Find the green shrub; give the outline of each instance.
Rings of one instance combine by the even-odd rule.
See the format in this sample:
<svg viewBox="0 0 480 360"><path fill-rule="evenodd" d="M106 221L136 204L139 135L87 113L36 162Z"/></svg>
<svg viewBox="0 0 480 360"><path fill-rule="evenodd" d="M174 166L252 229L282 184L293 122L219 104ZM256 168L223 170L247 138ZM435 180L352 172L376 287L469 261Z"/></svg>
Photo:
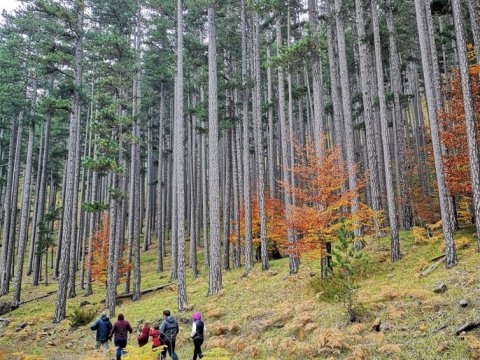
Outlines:
<svg viewBox="0 0 480 360"><path fill-rule="evenodd" d="M73 328L81 326L84 326L88 324L94 319L96 312L94 309L82 308L79 307L74 309L72 313L67 316L68 317L70 326Z"/></svg>

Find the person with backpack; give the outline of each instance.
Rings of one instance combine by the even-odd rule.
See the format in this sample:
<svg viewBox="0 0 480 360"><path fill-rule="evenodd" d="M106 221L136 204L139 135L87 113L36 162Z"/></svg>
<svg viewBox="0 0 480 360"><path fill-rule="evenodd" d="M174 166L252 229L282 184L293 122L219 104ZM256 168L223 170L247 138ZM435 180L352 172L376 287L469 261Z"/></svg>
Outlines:
<svg viewBox="0 0 480 360"><path fill-rule="evenodd" d="M160 327L160 334L162 342L167 346L161 353L161 360L167 359L166 358L167 349L170 357L174 360L178 360L178 357L175 352L175 345L176 337L179 331L178 321L172 316L169 310L164 310L163 313L164 319Z"/></svg>
<svg viewBox="0 0 480 360"><path fill-rule="evenodd" d="M133 330L128 320L126 321L123 314L118 314L118 320L114 324L112 329L110 333L110 338L114 337L114 343L117 348L116 353L116 360L120 360L122 355L123 349L126 347L128 338L128 333L132 334Z"/></svg>
<svg viewBox="0 0 480 360"><path fill-rule="evenodd" d="M192 315L193 322L192 327L192 331L191 335L194 345L194 351L193 360L197 360L197 357L201 359L203 356L201 347L204 341L205 334L206 328L202 319L201 313L197 312Z"/></svg>
<svg viewBox="0 0 480 360"><path fill-rule="evenodd" d="M107 316L106 312L102 312L100 318L91 326L91 330L96 332L96 344L95 349L102 349L105 357L108 350L108 345L110 332L112 328L112 325L108 316Z"/></svg>

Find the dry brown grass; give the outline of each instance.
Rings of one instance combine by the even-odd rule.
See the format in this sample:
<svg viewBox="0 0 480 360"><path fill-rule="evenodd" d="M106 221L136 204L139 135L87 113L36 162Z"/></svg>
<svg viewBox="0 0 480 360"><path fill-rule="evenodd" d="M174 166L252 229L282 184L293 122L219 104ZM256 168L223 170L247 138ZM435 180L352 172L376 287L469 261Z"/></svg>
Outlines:
<svg viewBox="0 0 480 360"><path fill-rule="evenodd" d="M325 329L318 329L314 332L313 337L316 341L316 347L319 352L324 352L324 349L327 348L332 350L336 350L349 349L350 347L346 341L347 339L346 335L341 332L337 329L333 328L329 328Z"/></svg>
<svg viewBox="0 0 480 360"><path fill-rule="evenodd" d="M353 335L357 335L360 334L365 331L366 327L364 324L358 323L356 323L349 326L347 330L349 334Z"/></svg>
<svg viewBox="0 0 480 360"><path fill-rule="evenodd" d="M369 359L369 354L367 350L361 347L358 347L354 348L351 356L346 359L348 360L365 360Z"/></svg>
<svg viewBox="0 0 480 360"><path fill-rule="evenodd" d="M432 292L422 288L394 288L390 286L386 286L381 288L381 289L378 293L373 295L368 293L364 294L362 293L358 300L363 303L378 303L387 302L395 300L412 299L424 300L432 296Z"/></svg>
<svg viewBox="0 0 480 360"><path fill-rule="evenodd" d="M468 335L463 337L464 340L467 344L472 350L480 350L480 339L477 337L473 335Z"/></svg>
<svg viewBox="0 0 480 360"><path fill-rule="evenodd" d="M389 308L387 314L388 319L392 320L396 320L401 318L403 317L405 313L399 306L395 305L394 306Z"/></svg>
<svg viewBox="0 0 480 360"><path fill-rule="evenodd" d="M246 342L242 336L237 336L230 339L228 347L232 352L237 353L242 351L246 348L248 347L248 343Z"/></svg>
<svg viewBox="0 0 480 360"><path fill-rule="evenodd" d="M240 353L250 358L256 358L260 356L262 352L261 351L256 345L251 345L247 347Z"/></svg>
<svg viewBox="0 0 480 360"><path fill-rule="evenodd" d="M219 336L215 336L211 337L209 341L205 344L205 348L208 349L215 348L219 348L226 349L229 343L229 341L225 335L221 335Z"/></svg>
<svg viewBox="0 0 480 360"><path fill-rule="evenodd" d="M207 311L207 312L204 313L204 317L208 319L218 319L224 316L225 314L225 310L222 308L218 307Z"/></svg>
<svg viewBox="0 0 480 360"><path fill-rule="evenodd" d="M397 355L401 353L401 348L399 345L393 344L386 344L378 348L378 352L388 355Z"/></svg>

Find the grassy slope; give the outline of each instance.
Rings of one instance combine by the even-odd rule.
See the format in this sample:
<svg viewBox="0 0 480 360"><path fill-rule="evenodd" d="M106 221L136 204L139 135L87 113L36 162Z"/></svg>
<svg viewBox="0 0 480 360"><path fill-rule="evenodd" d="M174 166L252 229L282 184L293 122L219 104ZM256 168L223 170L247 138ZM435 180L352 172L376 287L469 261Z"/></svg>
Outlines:
<svg viewBox="0 0 480 360"><path fill-rule="evenodd" d="M208 329L207 356L203 359L298 359L321 358L383 359L392 358L419 359L463 359L480 357L480 342L473 331L464 339L453 335L455 328L467 321L479 320L479 255L475 252L473 238L469 247L459 251L460 265L448 271L441 267L424 279L416 276L422 264L440 254L440 242L415 244L410 232L402 233L403 258L397 265L389 262L388 239L381 239L369 245L370 263L369 275L360 281L360 287L355 296L361 323L347 325L343 304L330 304L319 302L309 284L312 271L318 271L318 261L310 260L303 261L300 274L288 276L288 259L272 262L271 271L263 272L256 268L245 278L241 269L224 273L224 291L214 296L207 298L208 274L204 269L196 281L189 277L188 291L189 303L204 314ZM34 303L26 304L6 317L13 322L6 328L0 329L0 359L90 359L101 358L92 348L94 337L88 327L70 330L67 322L55 326L51 324L54 302L53 296ZM124 301L118 308L134 326L141 319L154 321L160 317L164 308L176 309L176 288L172 287L145 296L138 302ZM155 249L142 255L142 288L168 282L168 275L155 273ZM177 346L180 359L190 358L193 348L188 338L189 324L182 324ZM86 299L100 312L103 289L97 288L95 294L87 298L80 296L68 302L70 310ZM380 317L387 328L379 333L370 332L369 328L376 317ZM445 282L449 289L445 294L437 295L432 292L433 286L440 281ZM458 304L460 299L468 299L469 306L461 309ZM176 314L182 320L189 320L190 313ZM29 325L17 332L16 327L25 322ZM46 287L39 287L35 292L42 293ZM472 230L457 234L463 237ZM128 358L149 358L132 355ZM445 325L444 330L434 330Z"/></svg>

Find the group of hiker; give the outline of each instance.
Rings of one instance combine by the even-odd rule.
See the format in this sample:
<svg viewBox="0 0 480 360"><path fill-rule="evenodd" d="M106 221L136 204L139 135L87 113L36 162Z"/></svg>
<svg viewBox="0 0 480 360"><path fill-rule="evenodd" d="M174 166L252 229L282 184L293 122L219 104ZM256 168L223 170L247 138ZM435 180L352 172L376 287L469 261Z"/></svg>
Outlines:
<svg viewBox="0 0 480 360"><path fill-rule="evenodd" d="M175 343L179 328L177 320L171 314L169 310L164 310L162 324L156 323L152 326L146 321L141 325L140 334L137 338L138 346L141 347L146 346L152 337L152 349L163 348L159 355L161 360L166 359L167 353L174 360L179 360L175 352ZM117 320L113 325L105 312L103 312L98 320L91 326L91 330L96 331L96 349L102 349L105 355L108 351L109 342L113 338L116 349L116 359L120 360L122 355L126 353L125 349L127 345L128 335L133 333L132 327L123 314L119 314ZM203 356L201 348L205 337L205 324L203 323L201 313L197 312L192 315L192 328L191 337L193 342L194 348L193 360L201 359Z"/></svg>

